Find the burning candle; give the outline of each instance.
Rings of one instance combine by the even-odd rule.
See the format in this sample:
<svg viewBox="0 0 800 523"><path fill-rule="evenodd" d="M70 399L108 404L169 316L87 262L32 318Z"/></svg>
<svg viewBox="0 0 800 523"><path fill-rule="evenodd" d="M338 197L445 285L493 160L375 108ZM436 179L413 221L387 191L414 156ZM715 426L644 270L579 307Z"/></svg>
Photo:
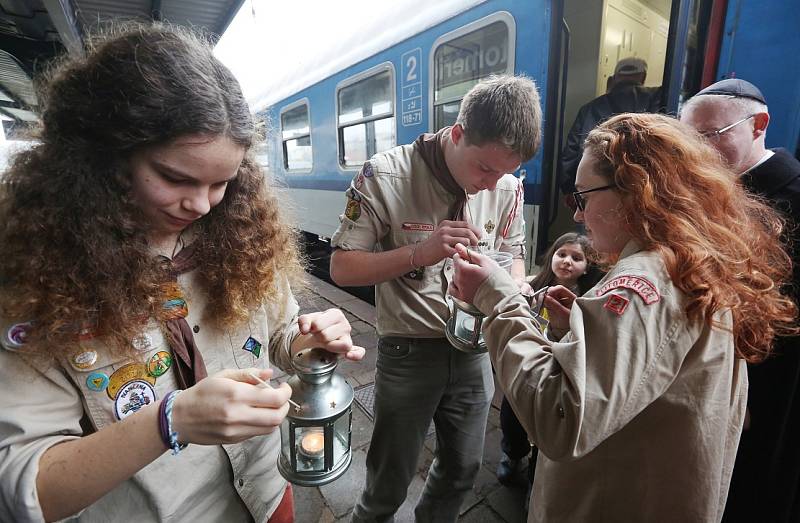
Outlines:
<svg viewBox="0 0 800 523"><path fill-rule="evenodd" d="M303 435L300 441L300 453L308 457L316 457L321 456L324 450L324 434L319 431L310 431Z"/></svg>

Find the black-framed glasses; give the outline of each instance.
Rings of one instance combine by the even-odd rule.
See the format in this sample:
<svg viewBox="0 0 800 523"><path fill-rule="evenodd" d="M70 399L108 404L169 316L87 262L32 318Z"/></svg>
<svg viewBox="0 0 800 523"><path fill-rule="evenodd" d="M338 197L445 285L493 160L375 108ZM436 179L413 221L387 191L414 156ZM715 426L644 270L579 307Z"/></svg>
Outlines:
<svg viewBox="0 0 800 523"><path fill-rule="evenodd" d="M573 198L577 207L581 212L585 212L585 207L586 201L582 195L588 193L605 190L616 188L616 185L613 184L605 186L574 192L572 194Z"/></svg>
<svg viewBox="0 0 800 523"><path fill-rule="evenodd" d="M701 135L708 139L716 139L728 131L754 117L756 114L752 114L735 122L731 124L716 130L704 131L699 132Z"/></svg>

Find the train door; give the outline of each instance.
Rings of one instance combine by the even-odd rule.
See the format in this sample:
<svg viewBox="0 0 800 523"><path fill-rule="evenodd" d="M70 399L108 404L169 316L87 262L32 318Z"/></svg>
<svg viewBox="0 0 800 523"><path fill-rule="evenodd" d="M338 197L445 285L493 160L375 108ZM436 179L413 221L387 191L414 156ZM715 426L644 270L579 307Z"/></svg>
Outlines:
<svg viewBox="0 0 800 523"><path fill-rule="evenodd" d="M561 154L565 147L567 136L582 106L605 94L613 88L615 67L620 60L630 57L640 58L648 65L644 85L655 89L663 85L666 67L673 0L600 0L589 2L582 0L564 0L555 4L554 15L561 9L561 20L554 20L554 25L551 60L551 82L548 88L548 120L559 124L546 127L546 131L554 133L545 142L545 168L550 171L549 207L542 218L548 220L548 224L541 224L536 250L540 255L553 240L565 232L576 229L572 218L573 214L558 186L561 179L575 175L562 170ZM561 85L554 85L557 78Z"/></svg>

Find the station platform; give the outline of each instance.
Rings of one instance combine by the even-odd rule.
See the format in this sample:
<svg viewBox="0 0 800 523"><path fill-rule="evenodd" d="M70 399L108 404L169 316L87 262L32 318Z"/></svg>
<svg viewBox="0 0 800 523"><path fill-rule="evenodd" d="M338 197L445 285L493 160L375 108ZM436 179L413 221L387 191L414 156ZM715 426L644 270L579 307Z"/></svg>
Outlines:
<svg viewBox="0 0 800 523"><path fill-rule="evenodd" d="M375 329L376 315L373 306L320 279L309 276L310 285L308 291L297 296L302 313L313 312L335 307L342 309L352 326L353 343L367 348L365 359L360 362L342 361L337 369L355 389L356 395L352 411L352 463L348 471L338 480L318 488L294 487L296 523L329 523L350 521L350 513L362 490L366 478L365 461L372 432L371 403L375 372L377 337ZM511 488L500 485L494 474L501 455L499 417L499 386L488 419L482 467L477 476L473 490L462 506L459 521L481 523L520 523L526 520L524 505L526 490L523 486ZM435 446L435 433L431 426L417 469L417 473L409 488L407 499L394 517L397 523L414 522L413 511L424 484Z"/></svg>

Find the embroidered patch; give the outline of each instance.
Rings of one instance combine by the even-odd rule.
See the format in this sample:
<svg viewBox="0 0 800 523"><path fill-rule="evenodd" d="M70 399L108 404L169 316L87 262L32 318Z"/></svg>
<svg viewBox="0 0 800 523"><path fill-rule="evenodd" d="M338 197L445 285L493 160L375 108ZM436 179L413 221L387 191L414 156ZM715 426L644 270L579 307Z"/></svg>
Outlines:
<svg viewBox="0 0 800 523"><path fill-rule="evenodd" d="M115 399L114 408L117 419L121 420L136 412L145 406L155 402L156 397L154 388L150 383L140 380L134 380L125 385L119 392Z"/></svg>
<svg viewBox="0 0 800 523"><path fill-rule="evenodd" d="M357 221L361 214L361 207L360 202L352 199L348 199L344 215L351 221Z"/></svg>
<svg viewBox="0 0 800 523"><path fill-rule="evenodd" d="M614 289L621 288L626 288L631 290L640 296L644 301L648 305L658 302L660 299L660 295L654 285L645 278L638 276L630 276L624 275L613 278L596 291L596 296L601 296Z"/></svg>
<svg viewBox="0 0 800 523"><path fill-rule="evenodd" d="M148 374L145 365L138 363L130 363L116 370L109 379L109 383L106 391L110 399L115 399L119 391L130 382L136 380L148 382L154 386L156 378Z"/></svg>
<svg viewBox="0 0 800 523"><path fill-rule="evenodd" d="M406 222L402 223L402 230L413 231L424 231L429 232L434 231L435 227L433 224L422 223L410 222Z"/></svg>
<svg viewBox="0 0 800 523"><path fill-rule="evenodd" d="M242 349L252 353L256 358L260 357L262 347L261 343L251 336L245 342Z"/></svg>
<svg viewBox="0 0 800 523"><path fill-rule="evenodd" d="M102 372L93 372L87 377L86 382L87 388L92 391L96 392L100 392L104 391L107 387L109 383L109 379L108 375Z"/></svg>
<svg viewBox="0 0 800 523"><path fill-rule="evenodd" d="M135 336L131 341L131 343L135 350L143 352L148 351L153 347L153 342L152 337L146 333L142 333Z"/></svg>
<svg viewBox="0 0 800 523"><path fill-rule="evenodd" d="M159 377L165 373L169 369L172 364L172 355L166 351L159 351L148 360L147 369L148 374L153 377Z"/></svg>
<svg viewBox="0 0 800 523"><path fill-rule="evenodd" d="M360 194L353 188L349 188L345 193L346 197L351 200L358 202L362 202L362 198Z"/></svg>
<svg viewBox="0 0 800 523"><path fill-rule="evenodd" d="M496 226L492 221L493 220L489 220L484 226L485 231L486 229L487 234L491 234L493 230L494 230Z"/></svg>
<svg viewBox="0 0 800 523"><path fill-rule="evenodd" d="M407 278L415 280L420 281L423 279L424 273L424 267L422 267L418 269L415 269L404 275Z"/></svg>
<svg viewBox="0 0 800 523"><path fill-rule="evenodd" d="M87 350L89 351L83 351L72 356L72 362L73 366L79 369L87 369L92 367L98 359L98 355L96 351Z"/></svg>
<svg viewBox="0 0 800 523"><path fill-rule="evenodd" d="M616 294L611 294L603 306L605 308L617 314L618 315L622 315L625 311L629 303L628 299L620 295Z"/></svg>
<svg viewBox="0 0 800 523"><path fill-rule="evenodd" d="M6 336L6 343L3 344L6 348L13 351L21 349L24 344L26 343L29 332L32 325L29 321L25 323L20 323L12 325L7 331Z"/></svg>
<svg viewBox="0 0 800 523"><path fill-rule="evenodd" d="M364 175L360 173L359 173L356 178L354 182L354 187L359 190L362 186L364 181Z"/></svg>
<svg viewBox="0 0 800 523"><path fill-rule="evenodd" d="M365 163L362 168L361 172L365 178L370 178L374 176L374 172L370 162L365 162Z"/></svg>

